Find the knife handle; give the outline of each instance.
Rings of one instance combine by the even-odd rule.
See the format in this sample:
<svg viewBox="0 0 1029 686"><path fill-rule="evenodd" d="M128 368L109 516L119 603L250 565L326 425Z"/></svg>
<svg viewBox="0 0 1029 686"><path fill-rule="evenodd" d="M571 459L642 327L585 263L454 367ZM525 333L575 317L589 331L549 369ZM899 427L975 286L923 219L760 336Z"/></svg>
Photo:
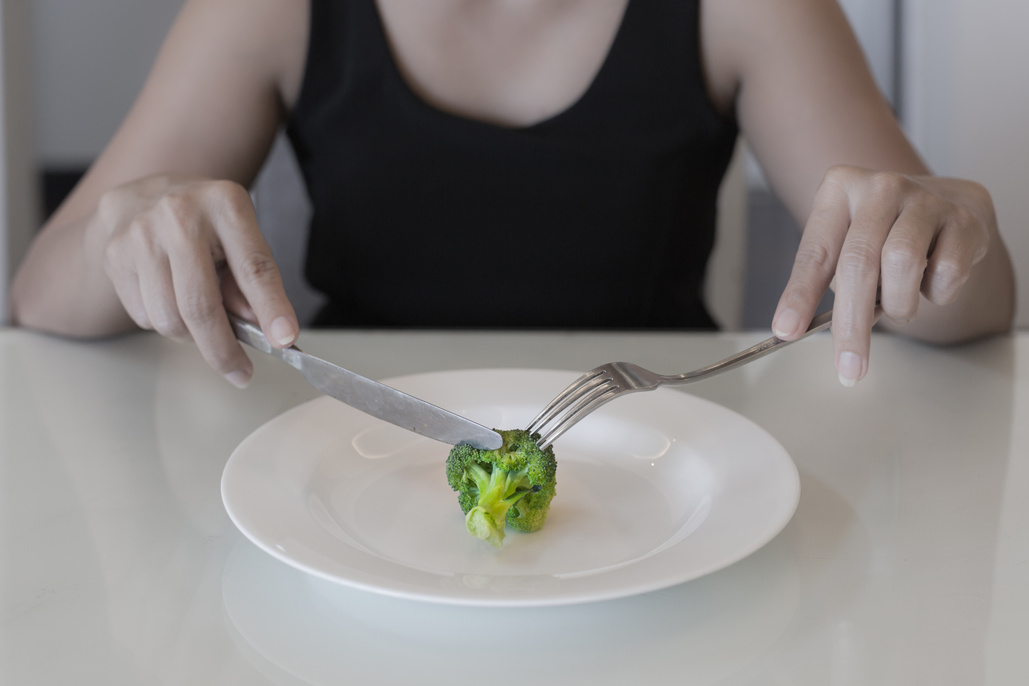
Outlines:
<svg viewBox="0 0 1029 686"><path fill-rule="evenodd" d="M238 340L262 352L281 359L296 368L300 369L298 357L305 354L295 346L291 346L287 348L276 348L272 346L259 327L231 313L227 314L235 335Z"/></svg>

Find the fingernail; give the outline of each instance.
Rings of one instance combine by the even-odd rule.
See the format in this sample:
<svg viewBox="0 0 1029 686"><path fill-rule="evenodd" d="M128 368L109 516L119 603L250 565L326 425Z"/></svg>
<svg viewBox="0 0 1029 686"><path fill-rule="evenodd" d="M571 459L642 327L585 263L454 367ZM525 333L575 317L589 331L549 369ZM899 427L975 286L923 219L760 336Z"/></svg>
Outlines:
<svg viewBox="0 0 1029 686"><path fill-rule="evenodd" d="M283 346L290 346L295 340L297 335L290 321L285 317L280 317L273 322L271 326L271 333L274 340L279 344Z"/></svg>
<svg viewBox="0 0 1029 686"><path fill-rule="evenodd" d="M852 388L863 375L863 364L861 358L856 354L852 352L844 352L839 355L837 367L840 384Z"/></svg>
<svg viewBox="0 0 1029 686"><path fill-rule="evenodd" d="M785 338L794 334L799 325L800 321L799 315L795 310L787 309L780 313L775 322L776 326L773 329L773 333L780 338Z"/></svg>
<svg viewBox="0 0 1029 686"><path fill-rule="evenodd" d="M242 389L247 387L251 378L250 374L243 370L239 370L232 372L225 375L225 379L237 388Z"/></svg>

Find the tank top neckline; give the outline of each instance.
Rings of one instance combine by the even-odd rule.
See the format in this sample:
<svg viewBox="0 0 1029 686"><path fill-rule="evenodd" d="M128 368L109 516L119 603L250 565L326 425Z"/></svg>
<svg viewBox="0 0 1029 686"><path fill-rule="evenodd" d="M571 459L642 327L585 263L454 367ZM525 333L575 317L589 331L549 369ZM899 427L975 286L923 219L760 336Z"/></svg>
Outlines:
<svg viewBox="0 0 1029 686"><path fill-rule="evenodd" d="M409 102L435 117L461 125L493 131L515 133L536 131L574 116L580 109L587 107L611 68L611 64L617 60L617 52L623 42L632 9L635 4L634 0L627 0L618 28L598 68L584 91L571 103L554 113L528 125L508 125L451 111L432 103L417 93L402 73L389 40L386 27L377 0L363 0L369 4L375 24L374 39L385 58L383 69L397 91Z"/></svg>

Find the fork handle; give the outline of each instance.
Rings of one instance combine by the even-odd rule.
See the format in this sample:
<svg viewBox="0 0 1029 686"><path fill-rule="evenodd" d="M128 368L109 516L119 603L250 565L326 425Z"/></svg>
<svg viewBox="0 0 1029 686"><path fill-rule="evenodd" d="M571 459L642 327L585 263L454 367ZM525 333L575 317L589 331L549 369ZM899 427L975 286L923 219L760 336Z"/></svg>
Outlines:
<svg viewBox="0 0 1029 686"><path fill-rule="evenodd" d="M705 378L734 369L823 330L830 326L832 319L832 310L830 309L816 316L806 331L797 339L789 341L773 336L753 346L720 361L707 366L678 375L672 375L665 377L664 383L673 384L683 384ZM877 303L876 316L882 311Z"/></svg>

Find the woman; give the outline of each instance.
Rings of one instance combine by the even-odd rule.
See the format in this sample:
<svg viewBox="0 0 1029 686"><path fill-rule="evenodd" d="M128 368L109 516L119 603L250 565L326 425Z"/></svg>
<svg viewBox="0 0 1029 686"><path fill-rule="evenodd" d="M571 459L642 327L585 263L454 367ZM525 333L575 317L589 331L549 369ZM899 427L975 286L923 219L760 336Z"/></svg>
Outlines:
<svg viewBox="0 0 1029 686"><path fill-rule="evenodd" d="M698 294L713 223L714 194L739 126L778 194L805 228L796 261L771 325L776 335L790 340L804 332L825 289L833 286L835 365L842 383L850 386L865 375L877 296L889 325L920 339L947 343L1006 330L1013 320L1013 276L988 193L974 182L933 177L907 142L871 78L846 20L833 0L525 0L188 0L138 101L111 143L35 241L14 282L12 308L17 324L77 336L107 335L139 327L194 340L210 365L239 387L248 383L253 367L232 336L225 308L259 322L271 340L284 347L297 339L298 323L256 222L248 191L279 127L287 123L315 206L308 276L332 298L323 322L372 326L409 323L434 302L458 303L468 319L450 319L444 310L419 323L469 325L710 326ZM651 262L618 283L599 275L591 265L645 255ZM555 299L540 303L525 281L538 281ZM590 265L565 276L560 265ZM580 256L586 246L601 246L597 255Z"/></svg>

